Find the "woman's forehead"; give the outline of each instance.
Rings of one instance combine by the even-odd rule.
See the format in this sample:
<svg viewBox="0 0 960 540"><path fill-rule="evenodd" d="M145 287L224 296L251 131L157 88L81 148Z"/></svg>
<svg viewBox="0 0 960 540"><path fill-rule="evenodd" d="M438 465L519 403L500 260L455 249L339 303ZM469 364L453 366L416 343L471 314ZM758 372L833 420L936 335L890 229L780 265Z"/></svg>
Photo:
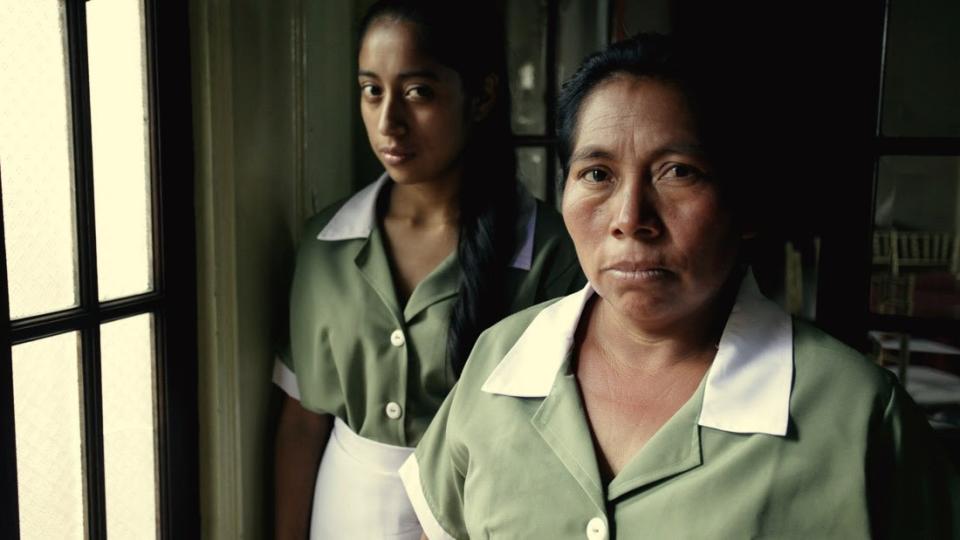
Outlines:
<svg viewBox="0 0 960 540"><path fill-rule="evenodd" d="M364 35L358 59L359 75L383 78L421 78L434 79L440 82L458 83L458 75L454 70L440 63L430 55L425 53L419 45L415 26L410 22L391 19L385 19L373 23Z"/></svg>
<svg viewBox="0 0 960 540"><path fill-rule="evenodd" d="M699 141L693 112L684 93L677 84L650 78L625 75L613 77L597 85L585 98L578 115L578 125L574 148L595 144L612 143L628 138L638 139L648 144L669 140L672 144L697 145Z"/></svg>

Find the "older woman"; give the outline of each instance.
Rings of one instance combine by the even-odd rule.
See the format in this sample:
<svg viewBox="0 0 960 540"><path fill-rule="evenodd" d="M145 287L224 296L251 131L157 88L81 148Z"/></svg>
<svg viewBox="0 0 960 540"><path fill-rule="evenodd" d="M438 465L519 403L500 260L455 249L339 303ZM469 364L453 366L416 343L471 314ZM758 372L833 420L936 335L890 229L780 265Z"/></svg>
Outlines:
<svg viewBox="0 0 960 540"><path fill-rule="evenodd" d="M783 538L948 537L956 534L956 478L935 448L924 419L891 375L817 329L793 319L761 295L750 272L740 261L748 221L738 209L736 171L722 168L716 152L723 138L701 84L662 36L640 36L592 56L564 88L560 108L561 154L565 171L562 213L589 283L581 292L531 308L503 321L480 337L460 381L400 474L428 538Z"/></svg>

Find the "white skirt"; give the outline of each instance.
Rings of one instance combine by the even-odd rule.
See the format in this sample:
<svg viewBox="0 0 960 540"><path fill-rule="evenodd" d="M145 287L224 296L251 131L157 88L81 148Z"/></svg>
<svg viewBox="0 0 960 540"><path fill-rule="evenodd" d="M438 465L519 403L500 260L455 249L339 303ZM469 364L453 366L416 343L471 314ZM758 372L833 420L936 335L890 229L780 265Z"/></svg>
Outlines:
<svg viewBox="0 0 960 540"><path fill-rule="evenodd" d="M311 540L344 539L354 540L379 539L419 540L422 530L399 477L397 471L414 449L389 445L363 438L352 431L346 423L337 418L320 464L315 487L310 536Z"/></svg>

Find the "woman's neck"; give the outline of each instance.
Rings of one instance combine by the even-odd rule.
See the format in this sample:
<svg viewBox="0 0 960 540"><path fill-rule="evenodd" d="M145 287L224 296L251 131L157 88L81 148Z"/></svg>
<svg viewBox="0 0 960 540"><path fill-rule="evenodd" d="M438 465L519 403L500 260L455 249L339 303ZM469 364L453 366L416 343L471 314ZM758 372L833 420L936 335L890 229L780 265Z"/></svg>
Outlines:
<svg viewBox="0 0 960 540"><path fill-rule="evenodd" d="M458 222L460 213L459 190L459 179L446 181L426 182L411 184L392 184L385 219L401 221L413 227L450 225Z"/></svg>
<svg viewBox="0 0 960 540"><path fill-rule="evenodd" d="M613 306L599 297L595 300L590 324L598 345L608 359L626 370L661 370L681 363L711 361L716 352L723 329L732 305L732 300L728 294L721 292L704 308L670 323L653 327L641 324L625 315L617 312Z"/></svg>

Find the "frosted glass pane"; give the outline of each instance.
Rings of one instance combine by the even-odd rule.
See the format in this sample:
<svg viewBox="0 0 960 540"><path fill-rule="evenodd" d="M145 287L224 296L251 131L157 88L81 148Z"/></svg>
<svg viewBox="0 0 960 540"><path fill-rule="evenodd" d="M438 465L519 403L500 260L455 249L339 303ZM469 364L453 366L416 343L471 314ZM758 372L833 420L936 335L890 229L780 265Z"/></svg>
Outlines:
<svg viewBox="0 0 960 540"><path fill-rule="evenodd" d="M0 148L0 174L2 185L11 317L19 318L71 307L77 304L76 258L71 130L64 15L61 0L0 0Z"/></svg>
<svg viewBox="0 0 960 540"><path fill-rule="evenodd" d="M69 333L16 346L12 349L20 530L22 539L83 539L85 534L83 462L82 458L80 377L77 333Z"/></svg>
<svg viewBox="0 0 960 540"><path fill-rule="evenodd" d="M960 19L960 3L956 0L891 0L889 6L882 116L882 131L885 136L960 137L960 65L956 55L960 49L960 34L957 30L957 23Z"/></svg>
<svg viewBox="0 0 960 540"><path fill-rule="evenodd" d="M109 538L129 538L144 539L157 537L157 496L155 419L154 412L154 368L152 316L146 314L101 325L101 362L107 532Z"/></svg>
<svg viewBox="0 0 960 540"><path fill-rule="evenodd" d="M150 182L149 138L142 5L140 1L120 0L97 0L86 4L90 86L99 288L100 300L106 300L146 292L152 288L151 260L152 254L149 186Z"/></svg>
<svg viewBox="0 0 960 540"><path fill-rule="evenodd" d="M518 175L520 179L531 193L537 198L541 200L545 200L546 194L546 150L543 148L531 147L522 147L517 149L517 163Z"/></svg>
<svg viewBox="0 0 960 540"><path fill-rule="evenodd" d="M515 134L524 134L545 135L547 106L545 100L546 74L546 36L547 4L546 0L523 0L508 2L507 9L508 53L508 65L512 98L512 124Z"/></svg>

